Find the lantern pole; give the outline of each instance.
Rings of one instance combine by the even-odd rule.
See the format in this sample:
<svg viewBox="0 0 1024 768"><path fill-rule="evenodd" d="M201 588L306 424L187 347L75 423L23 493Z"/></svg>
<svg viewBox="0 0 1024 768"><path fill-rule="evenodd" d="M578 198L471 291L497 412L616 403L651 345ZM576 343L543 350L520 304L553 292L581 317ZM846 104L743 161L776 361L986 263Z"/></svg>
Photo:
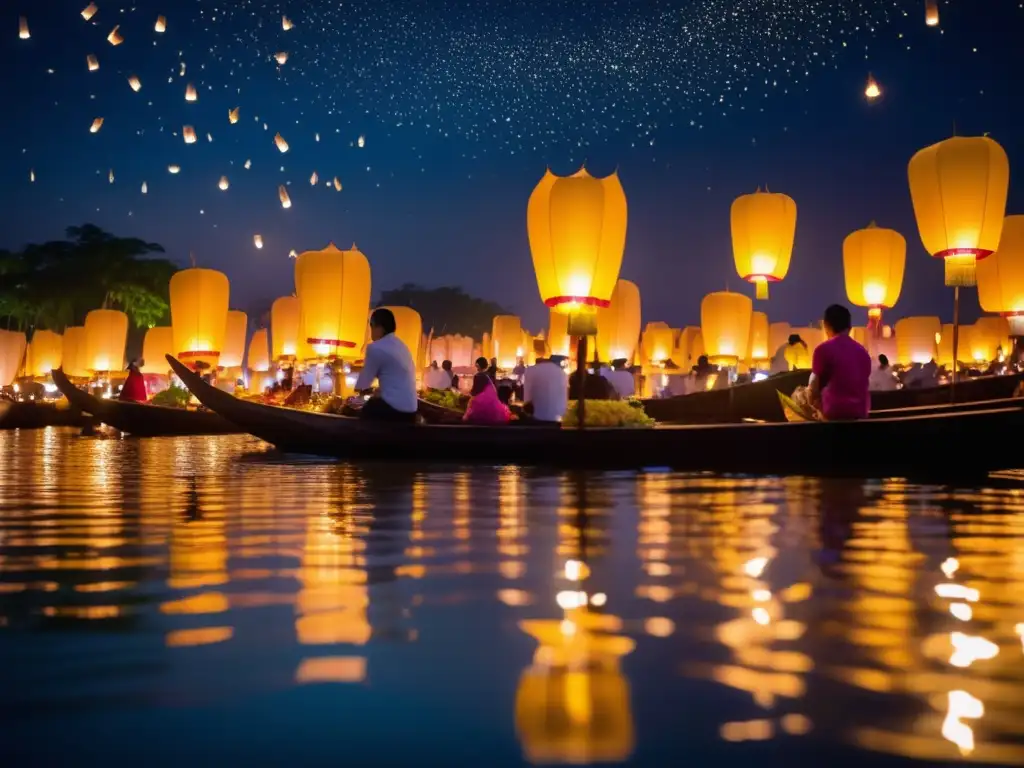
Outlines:
<svg viewBox="0 0 1024 768"><path fill-rule="evenodd" d="M577 381L577 407L578 429L583 430L585 425L585 403L586 399L585 392L587 349L587 336L582 334L578 336L577 345L577 369L576 373Z"/></svg>
<svg viewBox="0 0 1024 768"><path fill-rule="evenodd" d="M955 388L958 377L958 355L959 333L959 318L960 290L959 286L954 286L953 336L952 343L952 373L950 395L950 401L955 403Z"/></svg>

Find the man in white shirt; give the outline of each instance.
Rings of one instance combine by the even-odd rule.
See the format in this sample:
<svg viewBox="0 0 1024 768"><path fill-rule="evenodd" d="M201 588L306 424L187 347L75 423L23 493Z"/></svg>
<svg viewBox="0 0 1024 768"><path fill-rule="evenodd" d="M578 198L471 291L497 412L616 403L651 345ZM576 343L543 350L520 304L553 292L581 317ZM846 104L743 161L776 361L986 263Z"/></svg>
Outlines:
<svg viewBox="0 0 1024 768"><path fill-rule="evenodd" d="M366 401L360 412L361 418L383 421L414 423L418 405L415 380L416 374L415 366L408 347L395 335L396 323L393 313L389 309L381 308L373 312L370 319L370 330L372 342L366 349L364 365L354 387L357 392L366 393L372 388L375 379L378 384L378 394Z"/></svg>
<svg viewBox="0 0 1024 768"><path fill-rule="evenodd" d="M870 373L869 382L869 391L893 391L897 389L898 382L895 374L891 368L887 356L883 354L878 356L878 367Z"/></svg>
<svg viewBox="0 0 1024 768"><path fill-rule="evenodd" d="M541 358L534 365L527 368L524 377L524 402L532 408L533 419L537 422L555 424L561 422L567 409L568 399L568 378L559 361L555 358L545 359Z"/></svg>
<svg viewBox="0 0 1024 768"><path fill-rule="evenodd" d="M451 375L438 367L436 360L431 362L431 364L424 377L424 384L425 388L435 390L444 390L451 389L452 383Z"/></svg>
<svg viewBox="0 0 1024 768"><path fill-rule="evenodd" d="M611 362L612 368L603 368L601 374L612 386L621 399L627 399L633 396L635 392L635 383L633 375L626 368L627 359L621 358Z"/></svg>

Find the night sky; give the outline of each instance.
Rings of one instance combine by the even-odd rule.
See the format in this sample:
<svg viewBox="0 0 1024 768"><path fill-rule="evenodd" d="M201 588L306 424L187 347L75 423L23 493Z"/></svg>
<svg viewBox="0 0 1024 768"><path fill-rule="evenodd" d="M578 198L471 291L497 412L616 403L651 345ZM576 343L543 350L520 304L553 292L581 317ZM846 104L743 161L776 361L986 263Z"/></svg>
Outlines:
<svg viewBox="0 0 1024 768"><path fill-rule="evenodd" d="M60 238L66 226L91 221L114 233L160 242L184 266L191 250L200 265L223 269L232 280L232 306L252 311L293 290L291 251L357 243L373 265L374 293L404 283L459 284L522 315L533 331L548 325L532 272L525 226L526 200L547 166L566 175L584 163L597 176L618 168L629 203L629 230L622 275L640 284L645 319L696 325L702 294L728 286L753 296L753 287L737 280L731 253L728 210L733 198L762 186L794 197L800 211L791 271L763 305L771 318L806 326L830 302L845 299L840 246L846 234L874 220L908 237L908 264L901 299L889 317L953 313L941 263L927 256L916 232L906 178L906 165L915 150L953 135L989 134L1004 146L1012 163L1009 213L1024 213L1024 190L1012 182L1024 159L1024 4L1016 0L940 0L941 26L925 26L925 0L213 0L97 1L98 12L87 23L81 14L88 0L6 0L0 12L2 225L0 247ZM863 95L870 72L884 93L871 103ZM278 186L285 185L293 205L286 211L278 200ZM106 38L116 24L125 42L113 47ZM973 290L965 303L968 321L978 312ZM27 17L31 38L18 39L21 15ZM185 145L185 125L194 126L199 141ZM274 145L278 132L290 147L283 155ZM166 33L154 29L159 15L166 16ZM199 98L185 100L190 83Z"/></svg>

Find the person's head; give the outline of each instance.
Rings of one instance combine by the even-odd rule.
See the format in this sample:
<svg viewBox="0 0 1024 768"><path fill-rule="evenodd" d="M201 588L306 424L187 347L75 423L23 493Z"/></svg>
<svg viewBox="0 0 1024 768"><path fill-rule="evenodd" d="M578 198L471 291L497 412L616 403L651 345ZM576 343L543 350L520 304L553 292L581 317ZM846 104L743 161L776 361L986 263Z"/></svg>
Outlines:
<svg viewBox="0 0 1024 768"><path fill-rule="evenodd" d="M431 361L430 367L433 371L438 369L438 364L436 360L432 360L434 361Z"/></svg>
<svg viewBox="0 0 1024 768"><path fill-rule="evenodd" d="M793 346L802 343L801 337L797 334L791 334L788 338L788 345Z"/></svg>
<svg viewBox="0 0 1024 768"><path fill-rule="evenodd" d="M377 341L389 334L394 333L397 327L395 317L391 310L384 308L378 308L371 313L370 324L371 340Z"/></svg>
<svg viewBox="0 0 1024 768"><path fill-rule="evenodd" d="M614 370L626 370L627 359L625 358L618 358L610 362Z"/></svg>
<svg viewBox="0 0 1024 768"><path fill-rule="evenodd" d="M696 368L699 370L707 370L710 366L709 359L707 355L702 355L698 357Z"/></svg>
<svg viewBox="0 0 1024 768"><path fill-rule="evenodd" d="M885 369L889 367L889 359L885 354L881 354L878 356L879 366L880 369Z"/></svg>
<svg viewBox="0 0 1024 768"><path fill-rule="evenodd" d="M490 360L490 366L496 368L497 368L497 361L496 357L492 357Z"/></svg>
<svg viewBox="0 0 1024 768"><path fill-rule="evenodd" d="M445 371L450 373L452 370L452 362L449 360L444 360L441 365L441 368Z"/></svg>
<svg viewBox="0 0 1024 768"><path fill-rule="evenodd" d="M475 360L475 365L478 371L484 371L488 369L489 365L488 360L484 357L480 357Z"/></svg>
<svg viewBox="0 0 1024 768"><path fill-rule="evenodd" d="M850 331L852 324L851 314L848 308L839 304L833 304L826 309L823 316L823 327L828 338L832 338L838 335L846 334Z"/></svg>
<svg viewBox="0 0 1024 768"><path fill-rule="evenodd" d="M535 364L538 365L549 361L547 358L543 357L537 357Z"/></svg>

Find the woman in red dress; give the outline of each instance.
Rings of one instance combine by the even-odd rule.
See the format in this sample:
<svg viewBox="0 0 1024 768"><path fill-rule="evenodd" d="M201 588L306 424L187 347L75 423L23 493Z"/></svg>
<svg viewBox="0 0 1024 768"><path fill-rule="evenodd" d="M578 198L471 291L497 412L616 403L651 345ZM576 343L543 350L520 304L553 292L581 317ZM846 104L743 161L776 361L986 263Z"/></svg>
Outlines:
<svg viewBox="0 0 1024 768"><path fill-rule="evenodd" d="M121 389L118 399L122 401L143 402L147 402L148 398L144 378L139 369L135 361L129 364L127 377Z"/></svg>

